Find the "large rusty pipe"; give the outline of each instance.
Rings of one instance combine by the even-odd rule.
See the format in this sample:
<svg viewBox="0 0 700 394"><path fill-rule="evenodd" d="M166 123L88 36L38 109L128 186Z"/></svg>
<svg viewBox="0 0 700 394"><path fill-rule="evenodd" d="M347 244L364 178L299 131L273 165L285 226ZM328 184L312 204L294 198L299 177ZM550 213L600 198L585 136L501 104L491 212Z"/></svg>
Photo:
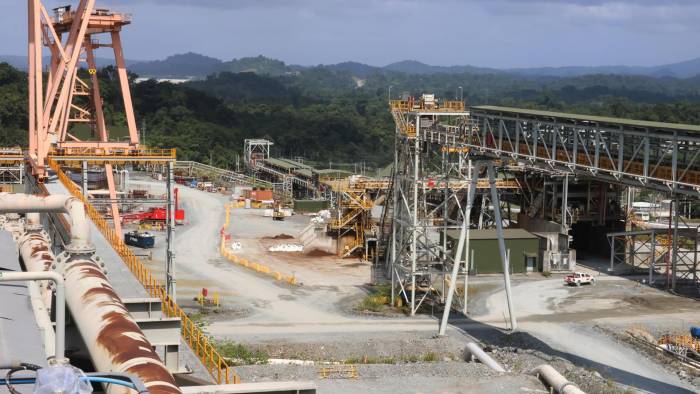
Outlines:
<svg viewBox="0 0 700 394"><path fill-rule="evenodd" d="M63 212L69 214L71 221L71 242L69 246L71 250L77 251L90 249L90 229L89 224L82 201L72 196L60 195L39 196L23 194L0 193L0 213L48 213Z"/></svg>
<svg viewBox="0 0 700 394"><path fill-rule="evenodd" d="M96 263L86 255L76 255L65 258L63 254L57 261L62 269L68 290L67 302L97 370L103 372L121 372L136 375L144 382L150 393L165 394L181 393L175 382L173 377L159 358L137 324L131 316L118 295ZM110 394L120 392L121 388L115 387L110 390Z"/></svg>
<svg viewBox="0 0 700 394"><path fill-rule="evenodd" d="M20 255L28 271L33 272L41 272L50 271L52 266L55 262L55 256L51 249L48 237L44 231L42 231L38 213L27 213L24 231L18 236L17 241ZM38 283L40 294L43 302L46 308L51 309L52 291L47 281Z"/></svg>
<svg viewBox="0 0 700 394"><path fill-rule="evenodd" d="M64 254L57 257L54 264L59 272L63 274L68 291L66 301L95 367L99 372L118 372L136 375L142 380L151 393L162 394L181 393L172 375L161 361L96 262L93 257L93 249L89 236L89 224L85 216L84 207L80 200L66 196L53 196L41 197L28 195L0 193L0 213L67 212L71 217L71 243ZM111 385L108 390L109 394L128 392L125 388ZM36 216L31 214L27 220L30 229L38 223ZM41 270L45 267L39 260L31 264ZM26 240L26 250L31 251L29 240Z"/></svg>

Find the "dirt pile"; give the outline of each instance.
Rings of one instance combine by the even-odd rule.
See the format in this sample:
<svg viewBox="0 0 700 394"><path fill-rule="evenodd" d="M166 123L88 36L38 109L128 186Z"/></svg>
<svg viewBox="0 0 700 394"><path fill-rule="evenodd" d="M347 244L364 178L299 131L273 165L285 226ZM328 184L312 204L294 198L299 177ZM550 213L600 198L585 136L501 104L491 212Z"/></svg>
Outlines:
<svg viewBox="0 0 700 394"><path fill-rule="evenodd" d="M295 238L291 235L286 234L282 233L274 236L269 236L263 237L263 239L276 240L282 240L291 239Z"/></svg>
<svg viewBox="0 0 700 394"><path fill-rule="evenodd" d="M335 254L333 253L328 252L324 250L319 249L315 248L305 254L308 256L315 257L322 257L335 256Z"/></svg>

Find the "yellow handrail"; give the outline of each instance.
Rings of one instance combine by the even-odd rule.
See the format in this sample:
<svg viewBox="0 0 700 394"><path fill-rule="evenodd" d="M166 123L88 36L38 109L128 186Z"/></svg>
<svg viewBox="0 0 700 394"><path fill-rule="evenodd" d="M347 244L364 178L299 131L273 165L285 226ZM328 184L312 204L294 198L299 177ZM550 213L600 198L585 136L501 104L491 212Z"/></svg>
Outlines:
<svg viewBox="0 0 700 394"><path fill-rule="evenodd" d="M121 148L119 147L105 148L69 147L52 147L49 152L49 155L55 157L58 161L62 158L76 156L90 156L115 158L151 158L176 159L176 149L150 148Z"/></svg>
<svg viewBox="0 0 700 394"><path fill-rule="evenodd" d="M263 264L251 262L246 259L236 255L226 248L226 236L222 232L221 237L219 250L221 255L231 262L256 271L262 274L269 276L278 281L283 281L293 286L294 286L299 284L295 275L285 275L280 272L275 270L268 266ZM226 213L225 222L223 228L225 231L230 226L231 220L231 210L235 207L235 203L225 204Z"/></svg>
<svg viewBox="0 0 700 394"><path fill-rule="evenodd" d="M150 271L136 255L129 249L104 218L89 202L78 187L72 182L55 161L49 158L48 164L56 173L58 178L71 194L83 201L88 215L96 226L118 254L150 295L161 299L163 312L170 317L179 317L182 322L182 329L181 334L192 350L199 358L214 379L220 384L240 383L240 378L228 364L225 358L220 355L209 339L166 292L165 288L161 282L154 277Z"/></svg>

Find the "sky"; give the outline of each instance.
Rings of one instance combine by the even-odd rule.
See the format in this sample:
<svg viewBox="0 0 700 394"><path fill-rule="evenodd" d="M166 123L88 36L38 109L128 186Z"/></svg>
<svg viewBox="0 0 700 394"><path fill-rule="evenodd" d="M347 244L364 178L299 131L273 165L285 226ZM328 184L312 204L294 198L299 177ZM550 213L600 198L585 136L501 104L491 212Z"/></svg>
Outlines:
<svg viewBox="0 0 700 394"><path fill-rule="evenodd" d="M122 34L126 58L136 60L161 59L176 53L195 52L225 60L261 55L279 59L291 64L311 65L355 61L380 66L402 60L416 60L435 65L470 65L501 68L553 66L637 65L646 66L666 64L700 57L700 0L97 0L98 6L133 14L133 22ZM0 55L24 55L26 51L26 0L0 0L0 38ZM76 4L77 0L43 0L47 8L70 3Z"/></svg>

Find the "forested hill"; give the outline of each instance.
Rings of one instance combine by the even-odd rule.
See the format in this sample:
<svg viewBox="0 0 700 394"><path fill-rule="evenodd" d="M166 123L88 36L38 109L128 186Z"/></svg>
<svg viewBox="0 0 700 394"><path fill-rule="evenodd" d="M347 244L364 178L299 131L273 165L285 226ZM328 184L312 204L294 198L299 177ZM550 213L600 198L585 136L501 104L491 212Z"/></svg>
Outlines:
<svg viewBox="0 0 700 394"><path fill-rule="evenodd" d="M134 84L132 91L137 118L148 145L178 148L179 157L231 168L246 138L268 138L275 142L275 154L288 157L297 156L320 162L367 162L379 165L391 162L394 126L387 107L388 89L392 85L392 97L404 92L415 95L431 91L440 97L453 98L458 95L458 86L462 86L465 100L470 104L492 104L556 110L673 122L700 124L700 77L686 79L609 75L596 75L567 78L465 73L412 76L396 72L370 73L360 78L352 70L315 67L275 76L247 72L215 74L203 80L179 85L150 81ZM0 145L26 144L26 74L0 62ZM124 128L125 122L119 98L115 94L118 90L115 73L110 66L97 71L103 86L107 122L115 134Z"/></svg>

